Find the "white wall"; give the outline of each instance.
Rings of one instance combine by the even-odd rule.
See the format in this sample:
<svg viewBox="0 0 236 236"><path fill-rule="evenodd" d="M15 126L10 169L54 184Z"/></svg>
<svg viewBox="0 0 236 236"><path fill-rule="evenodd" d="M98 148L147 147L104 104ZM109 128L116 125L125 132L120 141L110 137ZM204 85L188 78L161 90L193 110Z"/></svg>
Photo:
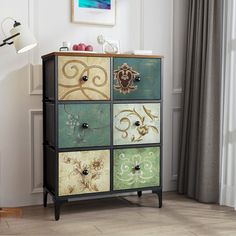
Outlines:
<svg viewBox="0 0 236 236"><path fill-rule="evenodd" d="M143 43L143 47L153 49L154 53L164 55L163 86L164 96L163 103L164 101L164 106L163 110L164 114L163 156L164 162L163 161L164 178L163 185L165 190L172 190L176 188L176 184L178 168L179 137L181 113L181 106L182 84L184 73L185 53L187 21L188 0L175 0L171 1L157 0L145 0L143 8L144 15L143 34L144 35L143 40L141 37L141 43Z"/></svg>
<svg viewBox="0 0 236 236"><path fill-rule="evenodd" d="M154 49L154 52L159 54L164 55L164 65L163 78L164 82L163 87L163 94L164 92L163 103L164 104L163 111L164 115L163 120L164 127L163 142L163 171L164 175L163 184L165 190L171 190L175 188L175 182L172 178L172 115L171 117L172 96L171 91L172 93L173 67L173 5L173 1L151 0L147 0L148 4L144 4L144 35L149 35L149 37L144 37L144 48L150 47L150 48Z"/></svg>
<svg viewBox="0 0 236 236"><path fill-rule="evenodd" d="M173 50L173 45L184 47L181 43L185 35L181 35L173 27L179 27L181 32L182 25L173 24L175 18L180 23L184 18L186 0L117 0L117 10L116 25L112 27L71 24L70 19L70 1L42 0L0 0L0 21L10 15L25 24L29 24L39 42L39 46L30 53L21 55L15 54L13 47L0 47L0 99L2 103L0 117L0 206L12 206L37 204L42 202L41 190L42 180L42 153L41 148L42 130L41 95L35 95L40 92L41 84L40 67L36 65L41 61L40 56L46 53L57 50L60 46L62 41L81 42L89 43L95 46L95 50L101 50L96 41L97 35L102 34L112 38L120 40L121 48L123 52L141 48L152 49L155 53L165 55L164 76L164 100L165 104L164 115L164 190L173 190L175 186L177 156L172 154L172 146L178 138L173 143L172 136L173 85L175 70L181 75L183 63L173 64L173 56L182 58L182 50L177 51ZM177 8L176 1L184 8ZM5 28L9 29L11 24L5 24ZM0 32L0 39L5 38ZM179 82L175 83L179 86Z"/></svg>

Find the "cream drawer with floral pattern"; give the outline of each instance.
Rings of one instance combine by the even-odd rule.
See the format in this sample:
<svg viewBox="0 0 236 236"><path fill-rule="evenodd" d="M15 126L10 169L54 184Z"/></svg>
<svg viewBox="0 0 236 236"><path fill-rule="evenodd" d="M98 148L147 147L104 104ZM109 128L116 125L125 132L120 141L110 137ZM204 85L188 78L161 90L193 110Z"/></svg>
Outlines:
<svg viewBox="0 0 236 236"><path fill-rule="evenodd" d="M139 103L135 104L114 104L114 108L113 115L114 119L113 122L113 135L114 135L113 139L114 145L138 144L155 143L160 143L160 103Z"/></svg>
<svg viewBox="0 0 236 236"><path fill-rule="evenodd" d="M96 150L94 151L87 151L67 152L59 153L59 196L63 196L80 194L100 192L105 192L110 191L110 150Z"/></svg>

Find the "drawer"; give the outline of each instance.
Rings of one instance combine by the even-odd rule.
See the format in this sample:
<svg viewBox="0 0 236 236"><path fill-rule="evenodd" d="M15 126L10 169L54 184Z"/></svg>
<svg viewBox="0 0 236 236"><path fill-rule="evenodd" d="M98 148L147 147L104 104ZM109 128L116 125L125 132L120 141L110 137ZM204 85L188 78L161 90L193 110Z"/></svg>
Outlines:
<svg viewBox="0 0 236 236"><path fill-rule="evenodd" d="M113 169L113 189L116 190L137 189L140 188L160 186L160 147L150 147L146 148L140 148L122 149L118 149L114 150Z"/></svg>
<svg viewBox="0 0 236 236"><path fill-rule="evenodd" d="M114 58L114 65L113 63L114 71L114 83L113 87L114 93L114 99L118 100L123 99L138 99L157 99L157 100L161 99L161 59L157 59L131 58Z"/></svg>
<svg viewBox="0 0 236 236"><path fill-rule="evenodd" d="M59 117L59 148L85 147L92 146L106 146L110 145L110 104L60 104L58 113Z"/></svg>
<svg viewBox="0 0 236 236"><path fill-rule="evenodd" d="M113 125L113 139L114 145L136 144L153 143L160 143L160 131L161 133L160 126L160 103L140 103L138 104L114 104L114 109L113 114L114 118Z"/></svg>
<svg viewBox="0 0 236 236"><path fill-rule="evenodd" d="M72 195L89 193L100 192L105 192L110 191L110 150L97 150L95 151L87 151L69 152L59 153L59 196Z"/></svg>
<svg viewBox="0 0 236 236"><path fill-rule="evenodd" d="M58 99L61 100L110 100L110 58L90 57L82 57L58 56Z"/></svg>

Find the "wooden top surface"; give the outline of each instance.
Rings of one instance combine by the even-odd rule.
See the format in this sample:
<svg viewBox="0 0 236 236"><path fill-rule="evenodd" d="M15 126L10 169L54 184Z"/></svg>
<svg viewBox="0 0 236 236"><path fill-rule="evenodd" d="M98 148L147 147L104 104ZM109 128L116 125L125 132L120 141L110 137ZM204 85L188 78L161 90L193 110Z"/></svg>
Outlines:
<svg viewBox="0 0 236 236"><path fill-rule="evenodd" d="M43 59L46 59L47 57L56 56L77 56L94 57L112 57L116 58L120 57L125 58L163 58L163 56L157 55L143 55L125 54L114 54L96 53L86 53L69 51L67 52L53 52L42 56Z"/></svg>

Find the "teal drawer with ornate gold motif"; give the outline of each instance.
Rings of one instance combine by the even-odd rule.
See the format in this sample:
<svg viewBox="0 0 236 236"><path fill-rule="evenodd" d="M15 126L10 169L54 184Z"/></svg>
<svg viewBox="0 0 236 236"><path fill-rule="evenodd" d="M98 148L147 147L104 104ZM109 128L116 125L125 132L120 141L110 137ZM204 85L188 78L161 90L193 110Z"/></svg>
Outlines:
<svg viewBox="0 0 236 236"><path fill-rule="evenodd" d="M146 148L140 148L118 149L114 149L113 170L113 190L118 190L135 189L149 187L160 186L160 147L148 147Z"/></svg>
<svg viewBox="0 0 236 236"><path fill-rule="evenodd" d="M138 100L142 99L145 100L150 99L154 99L158 100L161 99L161 59L153 58L114 58L113 69L114 67L114 86L113 84L114 98L116 100Z"/></svg>
<svg viewBox="0 0 236 236"><path fill-rule="evenodd" d="M59 144L59 148L85 147L98 146L110 146L110 104L60 104L58 114L59 112L59 136L58 140Z"/></svg>
<svg viewBox="0 0 236 236"><path fill-rule="evenodd" d="M160 135L161 131L160 128L160 124L161 110L160 103L138 103L134 104L114 104L113 111L113 139L114 145L142 144L153 143L160 143Z"/></svg>

